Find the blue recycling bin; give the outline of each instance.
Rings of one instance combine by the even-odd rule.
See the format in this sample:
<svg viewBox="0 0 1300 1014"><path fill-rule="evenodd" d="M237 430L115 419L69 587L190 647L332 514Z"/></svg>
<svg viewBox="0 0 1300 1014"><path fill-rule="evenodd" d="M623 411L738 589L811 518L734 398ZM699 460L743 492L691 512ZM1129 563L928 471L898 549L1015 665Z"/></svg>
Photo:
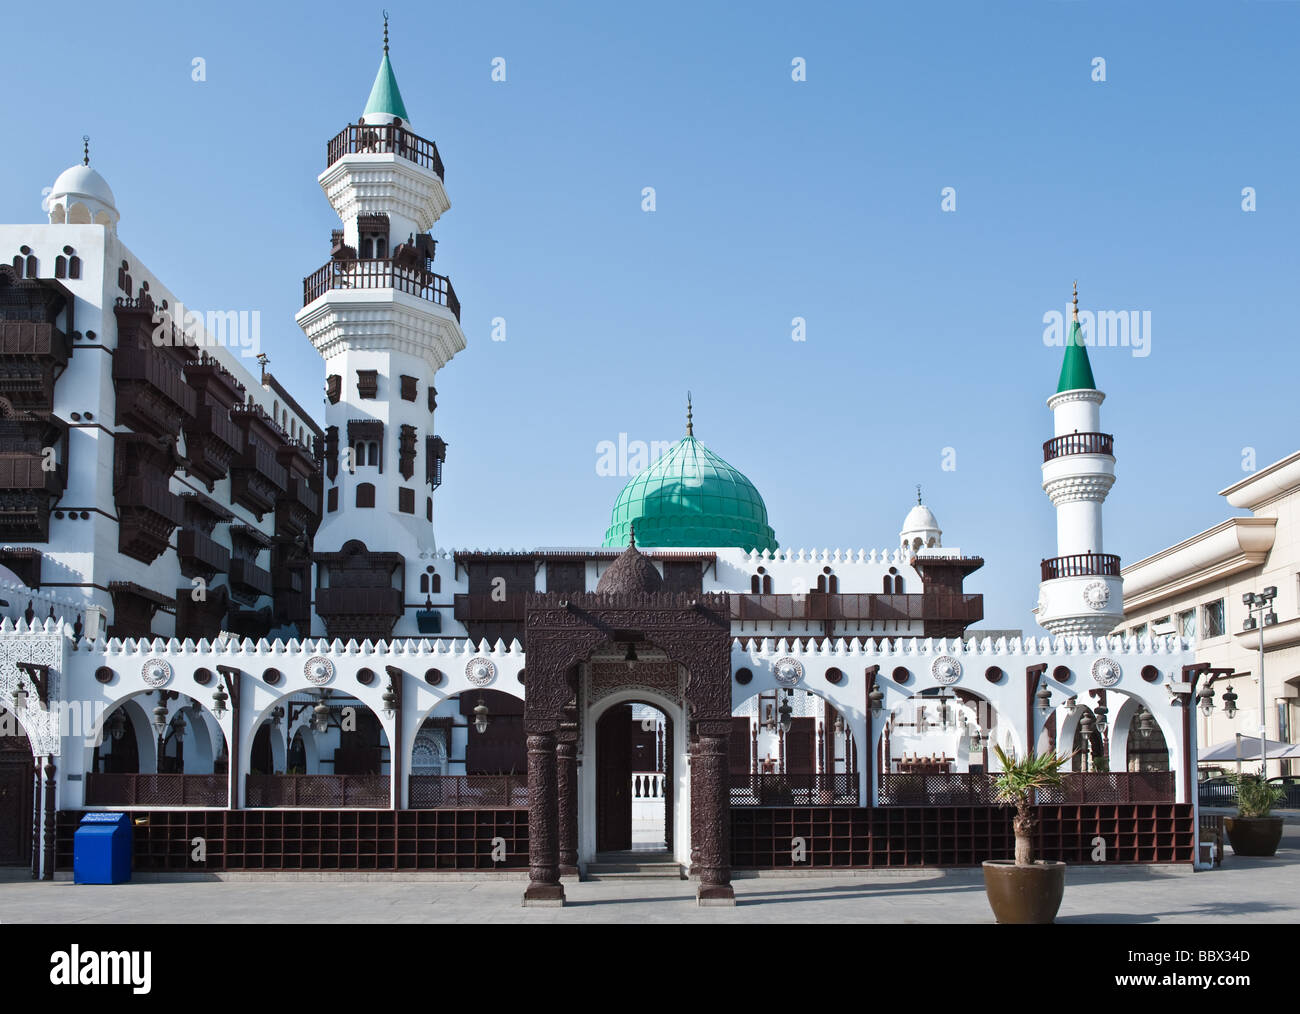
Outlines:
<svg viewBox="0 0 1300 1014"><path fill-rule="evenodd" d="M96 812L84 815L74 835L74 854L73 858L74 884L112 884L128 882L131 877L132 865L133 829L129 816L124 813Z"/></svg>

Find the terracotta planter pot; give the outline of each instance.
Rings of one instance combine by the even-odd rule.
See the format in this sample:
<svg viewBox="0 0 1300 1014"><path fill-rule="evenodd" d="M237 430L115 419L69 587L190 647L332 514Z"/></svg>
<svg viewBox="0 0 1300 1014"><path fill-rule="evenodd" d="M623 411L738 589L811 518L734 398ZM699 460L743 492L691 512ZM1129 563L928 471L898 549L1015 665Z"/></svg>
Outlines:
<svg viewBox="0 0 1300 1014"><path fill-rule="evenodd" d="M1283 820L1279 817L1246 818L1238 816L1225 818L1224 823L1226 833L1235 855L1253 857L1269 857L1274 856L1281 841L1283 829Z"/></svg>
<svg viewBox="0 0 1300 1014"><path fill-rule="evenodd" d="M1040 861L1031 866L1016 866L1012 860L984 861L983 866L986 893L997 922L1003 924L1053 924L1063 898L1066 863L1053 861Z"/></svg>

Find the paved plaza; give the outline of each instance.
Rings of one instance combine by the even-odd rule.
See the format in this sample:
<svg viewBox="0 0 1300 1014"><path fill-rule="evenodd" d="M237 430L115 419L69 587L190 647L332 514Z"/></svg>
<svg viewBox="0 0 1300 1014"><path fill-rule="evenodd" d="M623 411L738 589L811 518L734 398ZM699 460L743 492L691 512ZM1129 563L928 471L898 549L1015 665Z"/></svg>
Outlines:
<svg viewBox="0 0 1300 1014"><path fill-rule="evenodd" d="M606 922L635 923L837 922L966 924L992 922L979 870L873 871L856 874L739 876L735 881L736 908L697 908L693 882L665 880L566 882L568 904L562 909L521 908L522 879L447 881L401 879L380 873L365 881L320 875L313 878L161 881L145 880L117 886L78 886L66 881L35 883L21 870L0 872L0 923L423 923L427 922L573 924ZM1227 854L1220 868L1200 873L1185 867L1071 868L1058 923L1248 922L1257 923L1300 923L1300 823L1288 822L1281 850L1271 859L1246 859Z"/></svg>

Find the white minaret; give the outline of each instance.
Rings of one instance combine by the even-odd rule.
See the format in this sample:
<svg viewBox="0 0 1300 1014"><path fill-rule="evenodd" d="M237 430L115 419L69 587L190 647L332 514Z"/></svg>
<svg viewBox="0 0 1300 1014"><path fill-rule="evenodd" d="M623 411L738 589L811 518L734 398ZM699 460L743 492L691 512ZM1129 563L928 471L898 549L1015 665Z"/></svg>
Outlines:
<svg viewBox="0 0 1300 1014"><path fill-rule="evenodd" d="M1057 392L1046 402L1054 416L1054 437L1044 445L1043 488L1057 510L1057 556L1042 561L1040 591L1035 613L1039 624L1055 635L1103 635L1112 630L1123 616L1122 587L1118 557L1103 553L1102 506L1115 479L1112 435L1101 432L1100 406L1106 396L1096 388L1079 322L1076 286L1073 315Z"/></svg>
<svg viewBox="0 0 1300 1014"><path fill-rule="evenodd" d="M433 272L435 241L426 233L450 206L443 184L443 166L435 144L413 132L389 59L387 25L385 21L384 54L363 116L328 144L328 167L317 179L342 222L328 263L304 281L304 306L295 319L325 360L327 380L325 505L314 547L317 553L337 552L346 542L361 541L370 552L396 552L410 560L435 549L431 503L445 449L434 433L434 374L467 344L459 322L460 307L449 279Z"/></svg>

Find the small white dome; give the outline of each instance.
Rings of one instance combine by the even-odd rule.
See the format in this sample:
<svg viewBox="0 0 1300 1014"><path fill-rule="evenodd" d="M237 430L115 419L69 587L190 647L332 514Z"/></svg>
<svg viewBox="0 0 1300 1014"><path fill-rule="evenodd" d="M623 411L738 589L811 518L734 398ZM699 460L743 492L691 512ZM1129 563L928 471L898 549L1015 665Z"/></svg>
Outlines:
<svg viewBox="0 0 1300 1014"><path fill-rule="evenodd" d="M52 224L99 224L114 227L120 219L112 189L102 175L88 165L78 164L63 171L55 181L45 202Z"/></svg>
<svg viewBox="0 0 1300 1014"><path fill-rule="evenodd" d="M941 546L942 532L934 515L928 507L918 502L911 509L905 519L900 534L901 546L914 552L927 548L936 548Z"/></svg>
<svg viewBox="0 0 1300 1014"><path fill-rule="evenodd" d="M930 509L922 504L917 504L909 512L903 524L903 531L932 530L938 530L939 528L937 520Z"/></svg>

